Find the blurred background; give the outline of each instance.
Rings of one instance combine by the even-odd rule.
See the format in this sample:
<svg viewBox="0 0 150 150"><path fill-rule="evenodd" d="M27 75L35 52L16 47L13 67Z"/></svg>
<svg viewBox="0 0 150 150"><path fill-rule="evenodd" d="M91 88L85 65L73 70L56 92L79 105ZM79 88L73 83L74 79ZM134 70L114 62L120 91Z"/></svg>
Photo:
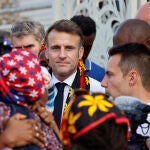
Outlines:
<svg viewBox="0 0 150 150"><path fill-rule="evenodd" d="M0 0L0 29L10 30L12 24L18 21L31 19L39 22L43 24L46 30L55 21L63 18L68 19L75 15L81 14L92 17L95 20L97 28L96 38L93 45L92 50L89 56L90 59L100 65L105 67L108 59L107 53L108 49L112 46L112 37L119 24L126 19L130 18L134 18L138 8L149 0Z"/></svg>

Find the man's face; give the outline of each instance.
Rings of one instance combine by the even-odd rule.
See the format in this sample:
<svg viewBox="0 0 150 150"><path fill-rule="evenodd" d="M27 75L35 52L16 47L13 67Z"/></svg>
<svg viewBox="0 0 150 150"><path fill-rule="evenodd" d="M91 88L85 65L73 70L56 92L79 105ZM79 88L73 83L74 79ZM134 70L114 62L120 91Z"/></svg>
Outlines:
<svg viewBox="0 0 150 150"><path fill-rule="evenodd" d="M106 89L106 93L114 98L118 97L116 96L125 95L130 95L129 92L130 88L129 90L128 78L127 76L123 76L123 74L119 66L118 65L120 61L120 55L118 54L116 55L111 56L108 62L108 64L106 68L106 73L104 78L101 83L104 88Z"/></svg>
<svg viewBox="0 0 150 150"><path fill-rule="evenodd" d="M83 60L85 60L88 56L91 50L95 37L95 33L94 33L89 36L84 36L84 51Z"/></svg>
<svg viewBox="0 0 150 150"><path fill-rule="evenodd" d="M33 35L22 35L24 36L14 37L12 38L12 42L14 47L17 48L25 48L29 49L38 56L39 51L41 46L41 43L37 41Z"/></svg>
<svg viewBox="0 0 150 150"><path fill-rule="evenodd" d="M51 66L52 70L54 74L59 80L63 81L75 72L77 68L78 62L79 59L82 58L84 50L83 47L79 48L80 38L78 35L73 34L69 34L65 32L59 32L55 30L52 30L48 35L48 47L46 51L47 58L49 59L49 62Z"/></svg>

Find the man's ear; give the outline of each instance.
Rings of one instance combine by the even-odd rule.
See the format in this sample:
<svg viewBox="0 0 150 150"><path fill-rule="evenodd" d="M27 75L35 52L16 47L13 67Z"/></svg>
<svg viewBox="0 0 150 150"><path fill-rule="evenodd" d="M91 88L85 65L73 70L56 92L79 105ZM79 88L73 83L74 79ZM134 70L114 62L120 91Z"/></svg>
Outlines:
<svg viewBox="0 0 150 150"><path fill-rule="evenodd" d="M79 50L79 58L80 60L83 56L84 52L84 47L82 45Z"/></svg>
<svg viewBox="0 0 150 150"><path fill-rule="evenodd" d="M128 74L128 78L129 86L133 86L137 83L138 79L138 74L136 70L131 70Z"/></svg>

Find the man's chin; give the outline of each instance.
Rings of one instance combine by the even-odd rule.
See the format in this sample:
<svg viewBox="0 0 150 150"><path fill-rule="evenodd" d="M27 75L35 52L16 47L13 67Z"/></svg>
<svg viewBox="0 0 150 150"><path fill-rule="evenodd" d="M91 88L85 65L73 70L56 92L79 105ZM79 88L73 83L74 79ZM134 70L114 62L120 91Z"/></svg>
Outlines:
<svg viewBox="0 0 150 150"><path fill-rule="evenodd" d="M59 75L60 76L65 77L70 76L70 73L69 75L67 71L62 71L58 73Z"/></svg>

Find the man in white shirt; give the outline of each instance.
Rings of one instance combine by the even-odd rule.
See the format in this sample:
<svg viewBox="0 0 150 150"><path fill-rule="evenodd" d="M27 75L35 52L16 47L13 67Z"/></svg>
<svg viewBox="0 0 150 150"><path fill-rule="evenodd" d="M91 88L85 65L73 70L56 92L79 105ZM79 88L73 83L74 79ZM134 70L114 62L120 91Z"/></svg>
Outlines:
<svg viewBox="0 0 150 150"><path fill-rule="evenodd" d="M46 55L49 60L49 65L51 66L52 72L52 82L55 84L59 82L62 83L62 82L66 84L64 88L63 95L63 100L60 100L61 102L63 101L62 106L61 110L61 114L58 116L61 118L63 110L64 110L68 103L71 95L73 91L73 89L83 88L88 90L91 92L99 92L104 93L105 91L103 87L101 87L101 83L89 77L84 74L84 66L82 60L81 61L84 52L83 43L83 35L81 29L73 22L69 20L60 20L56 22L47 30L47 31L45 40L47 48L46 53ZM57 101L54 101L54 111L53 113L56 120L55 114L55 111L58 110L57 106L55 105ZM54 97L56 97L57 91L56 87L55 89L56 93ZM59 126L60 124L60 119L58 125Z"/></svg>

